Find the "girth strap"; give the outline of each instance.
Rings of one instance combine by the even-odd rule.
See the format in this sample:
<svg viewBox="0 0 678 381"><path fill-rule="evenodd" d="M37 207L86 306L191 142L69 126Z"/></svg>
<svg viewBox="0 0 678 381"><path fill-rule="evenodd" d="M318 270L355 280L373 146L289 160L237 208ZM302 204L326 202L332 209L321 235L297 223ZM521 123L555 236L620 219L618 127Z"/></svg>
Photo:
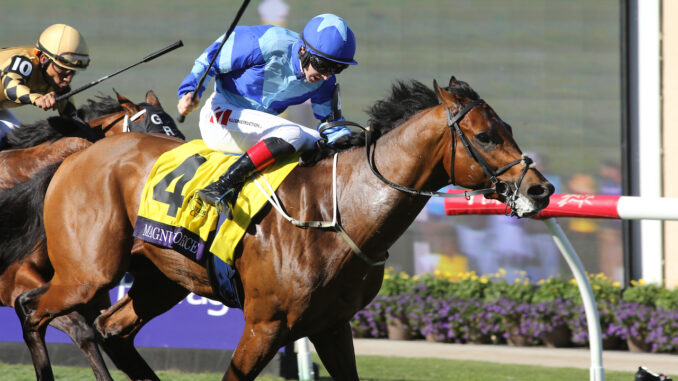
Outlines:
<svg viewBox="0 0 678 381"><path fill-rule="evenodd" d="M332 221L300 221L288 215L285 211L279 199L270 184L263 176L258 176L254 178L254 182L265 196L269 202L283 217L296 226L302 228L310 228L328 229L333 230L340 234L357 256L369 265L374 266L379 266L385 264L387 257L383 260L375 261L365 254L350 237L341 224L339 218L337 196L337 176L336 172L338 157L336 152L333 161L333 216ZM267 186L268 191L262 186L262 182Z"/></svg>

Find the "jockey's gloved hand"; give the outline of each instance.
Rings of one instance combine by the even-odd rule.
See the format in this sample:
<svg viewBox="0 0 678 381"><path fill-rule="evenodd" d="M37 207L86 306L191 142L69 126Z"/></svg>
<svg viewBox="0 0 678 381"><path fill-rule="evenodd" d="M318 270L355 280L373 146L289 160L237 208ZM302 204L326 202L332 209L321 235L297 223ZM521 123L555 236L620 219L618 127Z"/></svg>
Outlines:
<svg viewBox="0 0 678 381"><path fill-rule="evenodd" d="M327 141L327 145L331 147L340 139L345 136L349 136L353 133L348 127L340 125L324 129L322 128L328 124L328 122L324 122L319 124L318 129L320 133ZM331 122L342 121L346 118L342 117Z"/></svg>

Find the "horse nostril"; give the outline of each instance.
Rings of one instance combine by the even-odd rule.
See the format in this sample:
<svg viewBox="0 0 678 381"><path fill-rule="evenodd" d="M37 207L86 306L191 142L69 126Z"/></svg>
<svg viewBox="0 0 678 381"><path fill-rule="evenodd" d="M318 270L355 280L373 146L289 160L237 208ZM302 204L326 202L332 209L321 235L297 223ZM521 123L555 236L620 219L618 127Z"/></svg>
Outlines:
<svg viewBox="0 0 678 381"><path fill-rule="evenodd" d="M549 183L548 185L544 185L540 184L530 186L527 193L532 197L536 199L540 199L549 197L554 191L554 186Z"/></svg>
<svg viewBox="0 0 678 381"><path fill-rule="evenodd" d="M510 193L510 188L509 184L502 181L501 181L495 184L495 192L499 195L506 196Z"/></svg>

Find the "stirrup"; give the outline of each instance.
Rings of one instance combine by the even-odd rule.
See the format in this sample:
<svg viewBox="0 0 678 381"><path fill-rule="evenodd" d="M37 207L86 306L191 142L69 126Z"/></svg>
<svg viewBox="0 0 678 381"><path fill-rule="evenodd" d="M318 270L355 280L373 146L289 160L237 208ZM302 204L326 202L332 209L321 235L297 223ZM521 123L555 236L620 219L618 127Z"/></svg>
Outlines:
<svg viewBox="0 0 678 381"><path fill-rule="evenodd" d="M197 194L198 198L204 203L217 207L219 211L219 204L226 204L227 208L229 206L227 203L228 201L227 196L232 193L233 193L234 189L230 188L219 196L214 196L220 194L216 192L208 190L208 188L205 188L198 191ZM222 210L224 206L222 205Z"/></svg>
<svg viewBox="0 0 678 381"><path fill-rule="evenodd" d="M233 193L234 188L230 188L225 192L221 196L216 202L216 207L219 214L226 214L226 216L230 218L232 211L233 207L226 197Z"/></svg>

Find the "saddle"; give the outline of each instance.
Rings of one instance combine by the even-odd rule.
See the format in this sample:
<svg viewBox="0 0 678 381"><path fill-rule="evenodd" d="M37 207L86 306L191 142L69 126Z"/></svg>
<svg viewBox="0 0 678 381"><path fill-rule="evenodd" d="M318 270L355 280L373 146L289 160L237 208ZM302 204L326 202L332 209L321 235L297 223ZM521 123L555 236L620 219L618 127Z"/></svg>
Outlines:
<svg viewBox="0 0 678 381"><path fill-rule="evenodd" d="M133 236L161 247L172 249L192 260L204 264L208 270L213 288L221 298L221 302L230 307L242 308L236 289L237 272L234 266L234 252L252 219L267 202L267 198L258 187L257 182L268 182L272 190L277 189L284 179L298 164L298 156L294 155L288 160L273 164L255 178L247 181L240 191L231 215L222 217L214 206L203 203L197 196L197 191L216 180L238 157L210 150L202 140L193 140L161 155L153 166L143 190Z"/></svg>

